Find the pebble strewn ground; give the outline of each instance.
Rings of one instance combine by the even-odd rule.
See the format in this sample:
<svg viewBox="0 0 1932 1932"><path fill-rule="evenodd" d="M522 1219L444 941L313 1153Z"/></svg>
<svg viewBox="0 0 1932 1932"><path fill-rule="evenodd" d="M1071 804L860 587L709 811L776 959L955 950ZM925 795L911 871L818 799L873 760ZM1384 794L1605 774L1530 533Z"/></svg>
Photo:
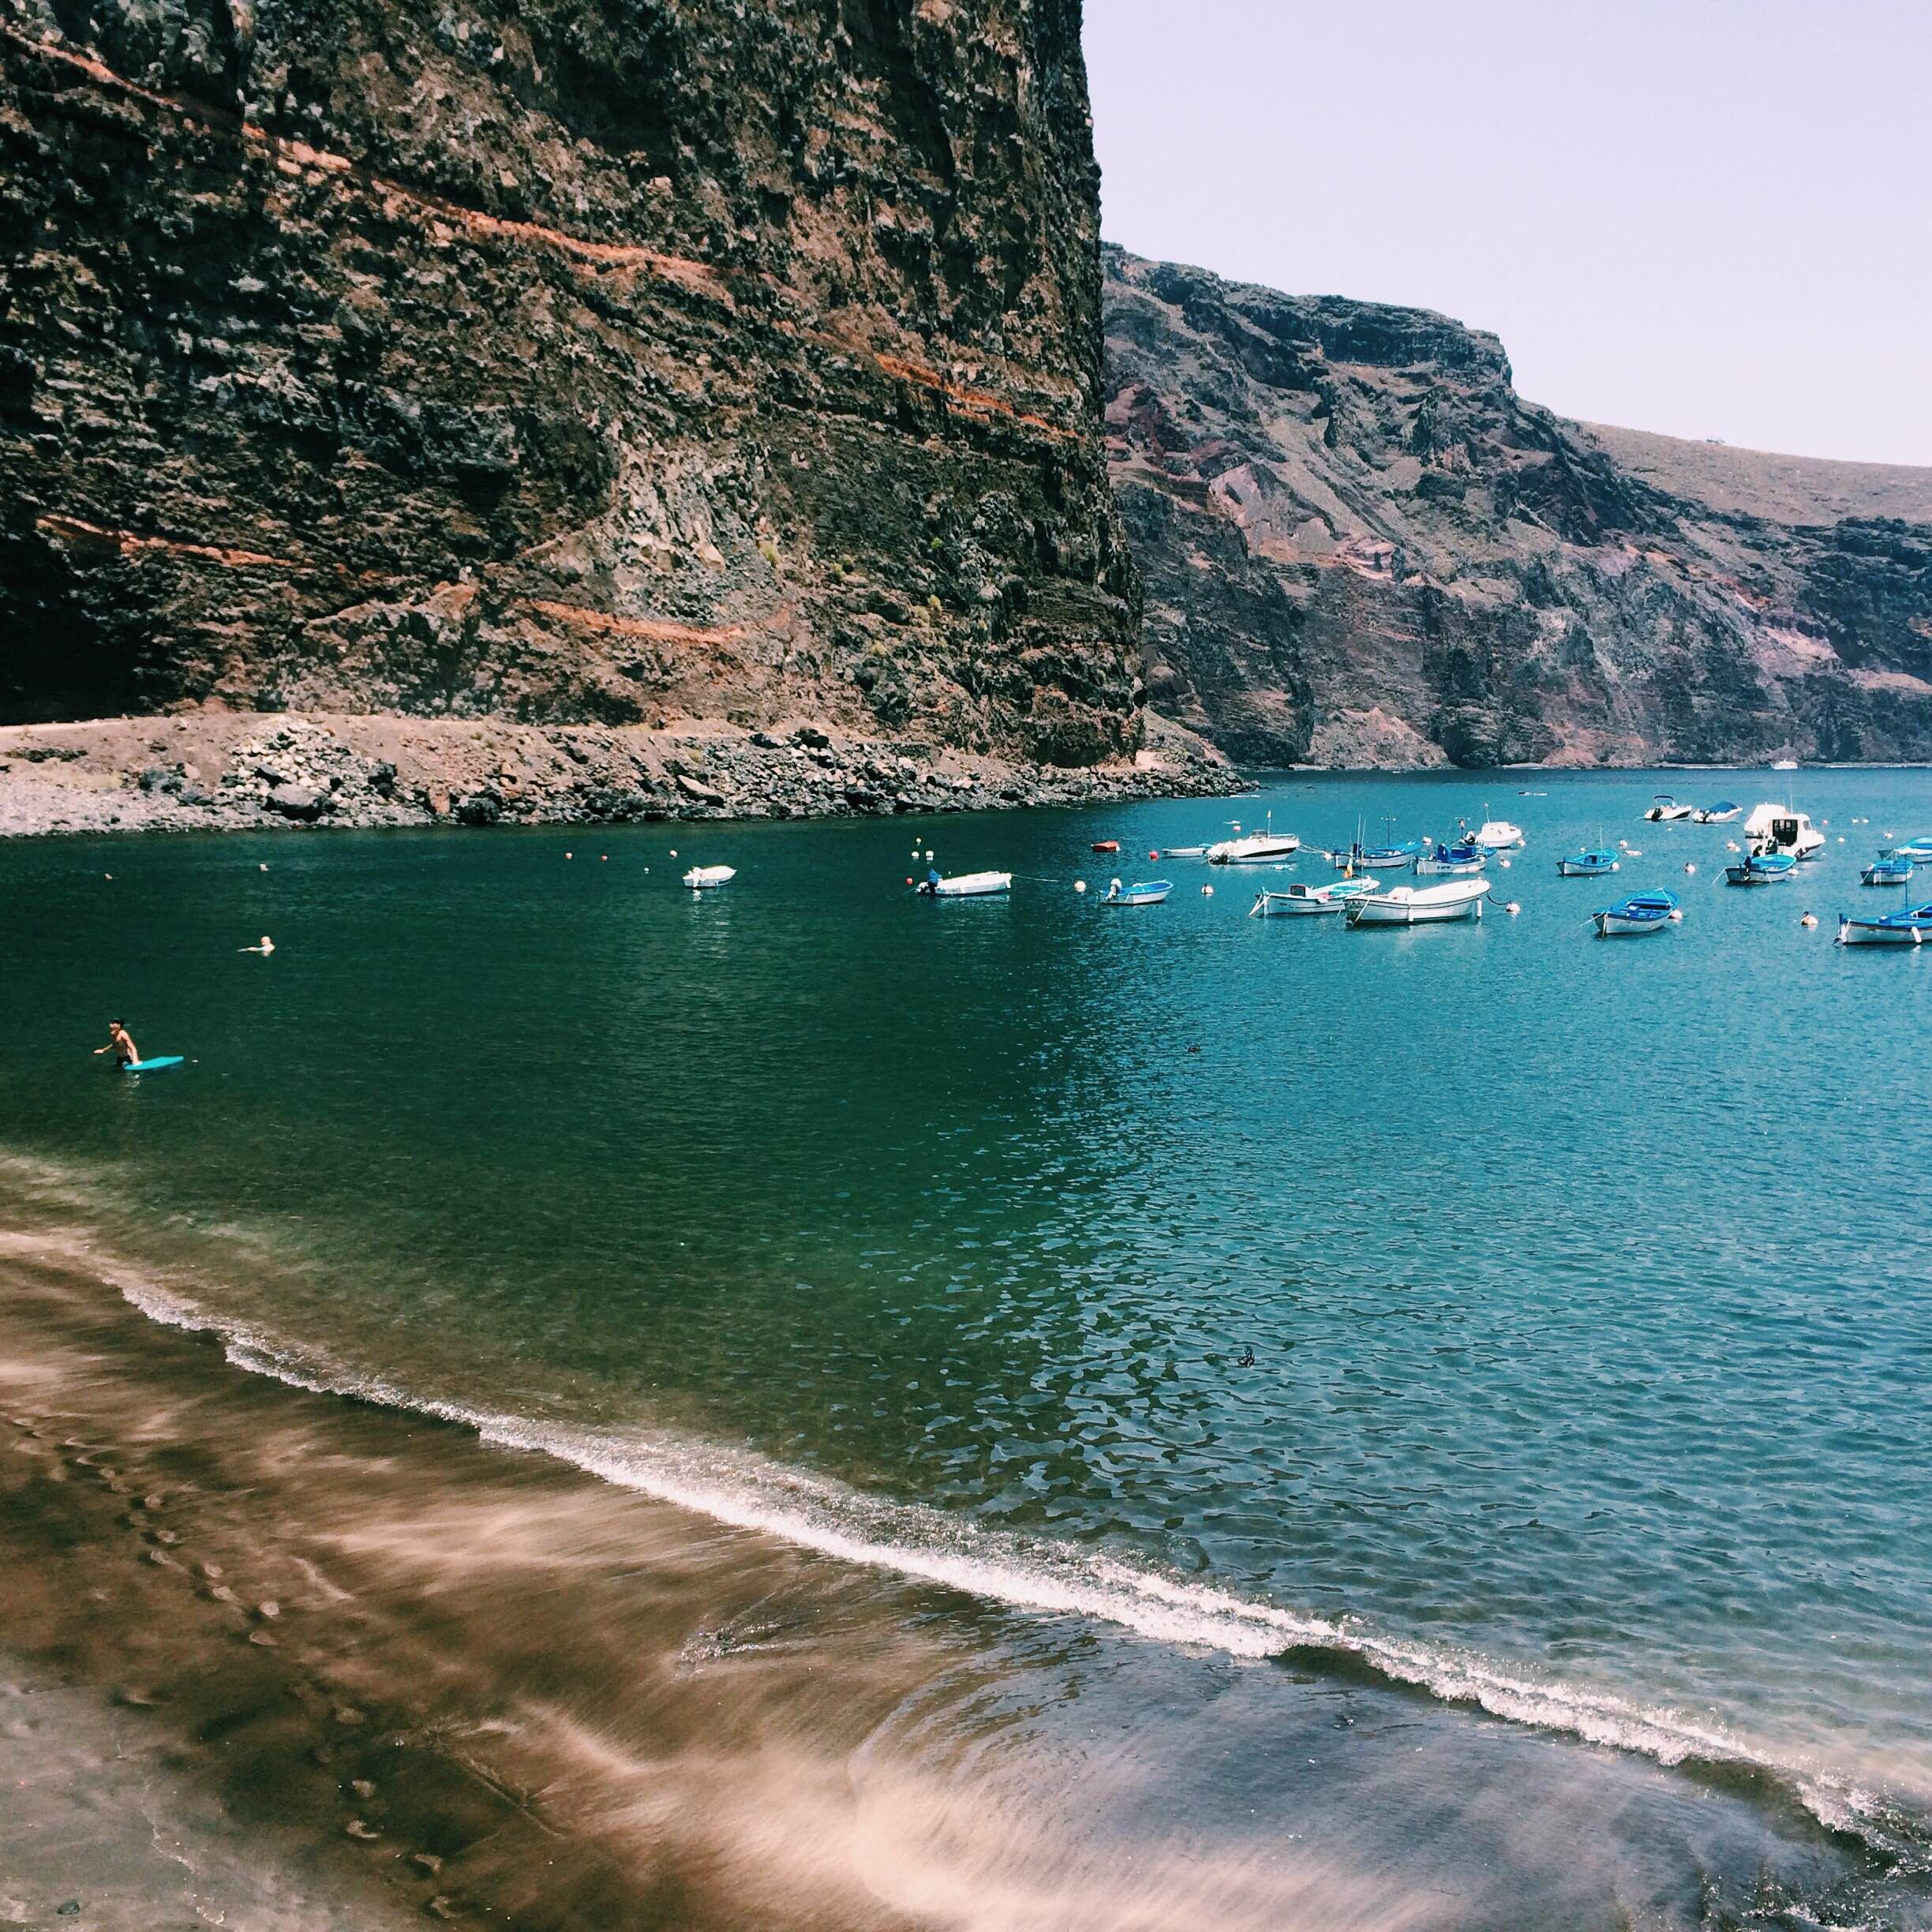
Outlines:
<svg viewBox="0 0 1932 1932"><path fill-rule="evenodd" d="M893 814L1081 803L1130 797L1215 795L1247 788L1228 765L1185 731L1151 719L1148 746L1131 761L1075 769L1036 766L920 743L863 740L805 720L756 732L702 721L677 728L523 725L502 720L422 720L388 715L196 713L0 728L0 836L118 830L249 829L277 825L377 826Z"/></svg>

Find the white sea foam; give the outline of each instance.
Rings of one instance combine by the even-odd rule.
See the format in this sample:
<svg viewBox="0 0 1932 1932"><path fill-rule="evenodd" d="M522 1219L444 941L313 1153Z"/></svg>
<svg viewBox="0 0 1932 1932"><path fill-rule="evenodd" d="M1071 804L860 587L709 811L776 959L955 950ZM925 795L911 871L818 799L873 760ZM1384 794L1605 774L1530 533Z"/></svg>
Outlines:
<svg viewBox="0 0 1932 1932"><path fill-rule="evenodd" d="M545 1422L428 1397L354 1372L320 1350L294 1347L248 1324L210 1314L176 1293L118 1271L109 1275L130 1304L157 1322L218 1335L233 1365L302 1389L409 1410L472 1428L485 1443L552 1457L597 1477L735 1528L776 1537L834 1559L944 1586L1024 1611L1089 1617L1155 1640L1260 1661L1304 1650L1349 1656L1393 1681L1510 1721L1674 1765L1695 1759L1772 1773L1829 1829L1855 1833L1892 1851L1923 1835L1883 1800L1835 1773L1754 1744L1719 1725L1493 1661L1473 1653L1376 1631L1356 1619L1302 1613L1061 1544L988 1530L924 1506L875 1499L750 1453L640 1429L609 1430Z"/></svg>

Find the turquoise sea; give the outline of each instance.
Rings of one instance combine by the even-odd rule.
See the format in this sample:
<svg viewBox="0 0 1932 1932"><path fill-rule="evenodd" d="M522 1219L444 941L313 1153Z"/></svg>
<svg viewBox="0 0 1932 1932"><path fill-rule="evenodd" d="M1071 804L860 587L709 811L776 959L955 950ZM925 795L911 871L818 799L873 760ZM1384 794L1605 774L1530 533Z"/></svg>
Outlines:
<svg viewBox="0 0 1932 1932"><path fill-rule="evenodd" d="M1213 1848L1221 1871L1317 1855L1331 1889L1306 1923L1567 1926L1932 1923L1932 958L1831 944L1837 912L1897 903L1856 878L1883 838L1932 831L1932 773L1833 772L1273 778L1256 798L935 820L28 842L0 847L1 1140L13 1214L72 1212L148 1269L150 1312L217 1320L244 1365L437 1412L891 1578L926 1578L1000 1667L958 1704L905 1714L932 1749L1046 1807L1076 1875L1116 1842ZM1318 856L1277 872L1144 856L1267 814L1314 846L1507 817L1527 833L1481 923L1394 931L1245 916L1258 886L1332 877ZM1727 828L1641 822L1660 785L1699 798L1790 796L1825 827L1826 855L1788 886L1726 889ZM1586 915L1645 886L1680 893L1682 923L1644 940L1597 941ZM945 870L1012 869L1009 900L931 904L906 889L929 847ZM91 1056L110 1016L184 1067L135 1080ZM1623 839L1637 849L1612 880L1558 879L1559 852ZM1165 906L1116 912L1097 902L1110 875L1174 878ZM1198 1923L1278 1923L1279 1893L1219 1893ZM722 892L680 889L691 863L736 866Z"/></svg>

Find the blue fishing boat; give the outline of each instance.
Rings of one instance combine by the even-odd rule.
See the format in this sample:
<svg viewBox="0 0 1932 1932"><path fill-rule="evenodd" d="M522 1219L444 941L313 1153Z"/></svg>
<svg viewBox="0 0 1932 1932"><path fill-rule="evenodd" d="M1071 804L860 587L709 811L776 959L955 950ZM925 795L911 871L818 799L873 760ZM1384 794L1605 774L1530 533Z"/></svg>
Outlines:
<svg viewBox="0 0 1932 1932"><path fill-rule="evenodd" d="M1121 907L1134 907L1158 904L1164 901L1174 889L1171 882L1163 880L1134 882L1125 885L1117 877L1110 883L1109 890L1102 900L1103 904Z"/></svg>
<svg viewBox="0 0 1932 1932"><path fill-rule="evenodd" d="M1590 877L1604 875L1616 871L1619 863L1616 853L1604 849L1590 849L1565 856L1559 859L1557 868L1560 877Z"/></svg>
<svg viewBox="0 0 1932 1932"><path fill-rule="evenodd" d="M1932 940L1932 902L1917 908L1904 908L1870 918L1856 918L1841 913L1836 942L1841 945L1878 944L1918 945Z"/></svg>
<svg viewBox="0 0 1932 1932"><path fill-rule="evenodd" d="M1415 869L1418 875L1466 875L1481 872L1486 867L1488 854L1481 848L1464 841L1449 845L1439 841L1415 859Z"/></svg>
<svg viewBox="0 0 1932 1932"><path fill-rule="evenodd" d="M1799 859L1790 852L1752 852L1740 861L1725 867L1725 878L1728 885L1740 886L1762 886L1786 882L1795 875Z"/></svg>
<svg viewBox="0 0 1932 1932"><path fill-rule="evenodd" d="M1915 866L1932 866L1932 835L1923 835L1901 843L1893 848L1888 856L1893 858L1906 858Z"/></svg>
<svg viewBox="0 0 1932 1932"><path fill-rule="evenodd" d="M1911 884L1915 863L1908 853L1895 851L1881 852L1861 872L1861 882L1866 886L1901 886Z"/></svg>
<svg viewBox="0 0 1932 1932"><path fill-rule="evenodd" d="M1646 934L1657 931L1670 923L1679 903L1676 896L1666 890L1635 893L1610 907L1598 910L1591 915L1600 938Z"/></svg>
<svg viewBox="0 0 1932 1932"><path fill-rule="evenodd" d="M1419 839L1399 843L1393 837L1396 821L1392 816L1383 818L1384 841L1380 846L1368 846L1362 823L1359 820L1354 841L1347 848L1331 852L1329 856L1336 870L1350 874L1400 871L1411 868L1429 848L1428 843Z"/></svg>

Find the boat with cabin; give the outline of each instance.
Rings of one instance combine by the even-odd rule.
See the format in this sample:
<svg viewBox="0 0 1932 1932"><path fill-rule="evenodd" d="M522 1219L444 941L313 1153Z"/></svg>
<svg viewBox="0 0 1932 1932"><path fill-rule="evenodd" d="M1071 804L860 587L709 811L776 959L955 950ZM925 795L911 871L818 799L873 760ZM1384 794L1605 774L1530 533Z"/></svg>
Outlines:
<svg viewBox="0 0 1932 1932"><path fill-rule="evenodd" d="M1132 907L1158 904L1164 901L1174 889L1171 882L1163 880L1135 882L1125 886L1118 877L1110 882L1109 890L1100 902L1105 905Z"/></svg>
<svg viewBox="0 0 1932 1932"><path fill-rule="evenodd" d="M1362 895L1349 901L1346 914L1350 928L1364 926L1406 926L1481 918L1484 902L1492 889L1488 878L1454 878L1432 886L1400 886Z"/></svg>
<svg viewBox="0 0 1932 1932"><path fill-rule="evenodd" d="M1599 938L1636 935L1656 932L1671 923L1679 904L1676 896L1666 890L1634 893L1614 905L1596 911L1591 916Z"/></svg>
<svg viewBox="0 0 1932 1932"><path fill-rule="evenodd" d="M1264 831L1243 835L1239 822L1230 822L1236 837L1208 846L1204 856L1209 864L1224 865L1280 863L1293 858L1301 848L1299 837L1293 833L1274 834L1270 814Z"/></svg>
<svg viewBox="0 0 1932 1932"><path fill-rule="evenodd" d="M1596 877L1614 872L1619 869L1619 861L1616 854L1607 849L1593 848L1563 856L1558 861L1557 868L1559 877Z"/></svg>
<svg viewBox="0 0 1932 1932"><path fill-rule="evenodd" d="M919 896L947 899L991 897L1006 894L1010 889L1013 875L1009 872L991 871L945 877L933 869L917 889Z"/></svg>
<svg viewBox="0 0 1932 1932"><path fill-rule="evenodd" d="M1743 833L1754 842L1752 848L1755 852L1788 854L1801 861L1813 860L1823 852L1825 844L1824 834L1813 826L1807 814L1784 806L1765 801L1755 807L1743 824Z"/></svg>
<svg viewBox="0 0 1932 1932"><path fill-rule="evenodd" d="M1455 876L1474 874L1485 870L1488 854L1476 845L1462 842L1451 845L1439 841L1417 858L1414 870L1420 876Z"/></svg>

